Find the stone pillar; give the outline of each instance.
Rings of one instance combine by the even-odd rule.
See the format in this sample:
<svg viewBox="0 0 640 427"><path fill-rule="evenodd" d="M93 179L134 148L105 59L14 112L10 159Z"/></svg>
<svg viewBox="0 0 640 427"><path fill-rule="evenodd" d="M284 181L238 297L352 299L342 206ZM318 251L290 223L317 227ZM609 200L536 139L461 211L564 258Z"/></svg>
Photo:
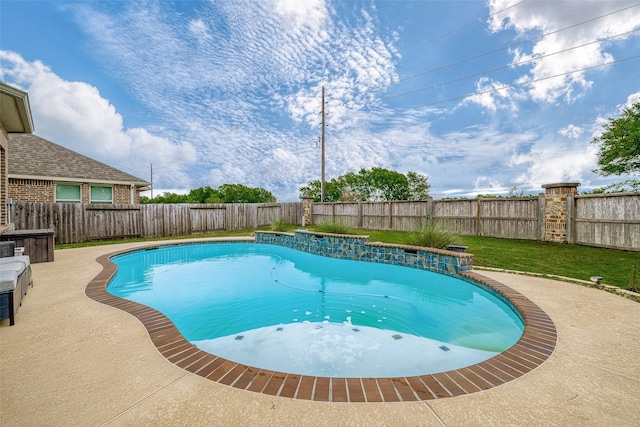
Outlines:
<svg viewBox="0 0 640 427"><path fill-rule="evenodd" d="M313 197L302 197L303 211L302 226L305 226L311 224L312 218L312 205L314 200Z"/></svg>
<svg viewBox="0 0 640 427"><path fill-rule="evenodd" d="M569 210L567 200L573 201L573 195L578 194L577 188L581 183L556 183L554 184L546 184L542 186L545 190L544 203L544 241L564 243L568 243L568 230L567 226L569 219L568 214Z"/></svg>

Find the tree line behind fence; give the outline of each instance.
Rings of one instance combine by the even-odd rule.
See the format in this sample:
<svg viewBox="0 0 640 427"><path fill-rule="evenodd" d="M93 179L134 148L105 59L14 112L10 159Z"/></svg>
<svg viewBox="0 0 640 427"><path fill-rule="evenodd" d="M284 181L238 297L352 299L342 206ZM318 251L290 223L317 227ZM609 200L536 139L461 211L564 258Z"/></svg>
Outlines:
<svg viewBox="0 0 640 427"><path fill-rule="evenodd" d="M229 204L91 205L84 204L19 202L11 205L11 218L17 230L48 228L54 229L56 243L76 243L92 240L135 237L170 237L224 230L234 230L267 226L278 218L289 224L301 224L304 212L302 203ZM342 222L352 227L366 229L411 231L419 222L429 218L439 219L455 232L465 235L535 240L544 240L544 194L535 197L483 199L335 203L313 203L310 221L315 225L328 220ZM572 196L567 223L569 243L640 251L640 193L614 193L610 194Z"/></svg>

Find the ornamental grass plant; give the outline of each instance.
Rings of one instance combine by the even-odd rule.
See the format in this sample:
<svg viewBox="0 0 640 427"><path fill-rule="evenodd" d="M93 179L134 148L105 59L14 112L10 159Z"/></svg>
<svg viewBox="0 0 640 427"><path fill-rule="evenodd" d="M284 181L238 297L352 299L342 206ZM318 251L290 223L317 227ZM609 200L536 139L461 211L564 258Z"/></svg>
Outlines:
<svg viewBox="0 0 640 427"><path fill-rule="evenodd" d="M337 234L352 234L352 230L349 226L342 222L337 220L325 220L320 224L314 227L317 231L328 233Z"/></svg>
<svg viewBox="0 0 640 427"><path fill-rule="evenodd" d="M440 249L444 249L449 245L456 244L459 240L459 235L453 231L441 221L433 219L428 219L428 220L417 223L414 230L410 232L407 241L408 245L427 247Z"/></svg>
<svg viewBox="0 0 640 427"><path fill-rule="evenodd" d="M271 231L284 232L288 231L290 227L282 218L277 218L271 222Z"/></svg>

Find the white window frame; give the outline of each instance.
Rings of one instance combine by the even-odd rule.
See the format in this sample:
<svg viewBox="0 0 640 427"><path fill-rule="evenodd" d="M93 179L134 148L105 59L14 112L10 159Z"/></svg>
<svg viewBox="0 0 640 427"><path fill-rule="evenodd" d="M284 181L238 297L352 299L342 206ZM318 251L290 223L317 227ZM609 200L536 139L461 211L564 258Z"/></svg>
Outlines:
<svg viewBox="0 0 640 427"><path fill-rule="evenodd" d="M113 186L107 185L92 185L90 186L89 195L90 203L93 204L113 204L114 189ZM97 188L110 188L111 190L111 198L108 200L94 200L93 198L93 194L92 190L94 187Z"/></svg>
<svg viewBox="0 0 640 427"><path fill-rule="evenodd" d="M66 183L62 182L64 183L55 183L55 201L61 203L81 203L82 201L82 186L81 184L71 183ZM58 198L58 186L69 186L78 187L79 189L79 199L62 199Z"/></svg>

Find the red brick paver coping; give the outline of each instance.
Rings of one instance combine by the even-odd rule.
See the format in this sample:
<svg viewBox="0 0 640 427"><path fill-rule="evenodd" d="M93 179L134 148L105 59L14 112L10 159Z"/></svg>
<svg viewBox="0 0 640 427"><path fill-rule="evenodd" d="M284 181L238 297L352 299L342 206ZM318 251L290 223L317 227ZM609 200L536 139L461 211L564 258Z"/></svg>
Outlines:
<svg viewBox="0 0 640 427"><path fill-rule="evenodd" d="M239 364L200 350L184 338L172 322L165 315L150 307L114 296L107 292L106 288L118 268L109 258L127 251L101 255L97 260L104 268L86 287L85 294L95 301L121 309L135 316L146 328L152 341L162 355L176 365L190 372L219 383L246 390L276 396L308 400L334 402L391 402L428 400L458 396L492 388L515 379L534 369L546 361L555 349L557 337L556 329L551 319L535 304L518 292L498 282L481 276L474 272L465 272L464 276L491 288L508 300L517 308L524 320L524 331L518 342L506 351L483 362L463 368L429 375L391 378L338 378L318 377L277 372Z"/></svg>

